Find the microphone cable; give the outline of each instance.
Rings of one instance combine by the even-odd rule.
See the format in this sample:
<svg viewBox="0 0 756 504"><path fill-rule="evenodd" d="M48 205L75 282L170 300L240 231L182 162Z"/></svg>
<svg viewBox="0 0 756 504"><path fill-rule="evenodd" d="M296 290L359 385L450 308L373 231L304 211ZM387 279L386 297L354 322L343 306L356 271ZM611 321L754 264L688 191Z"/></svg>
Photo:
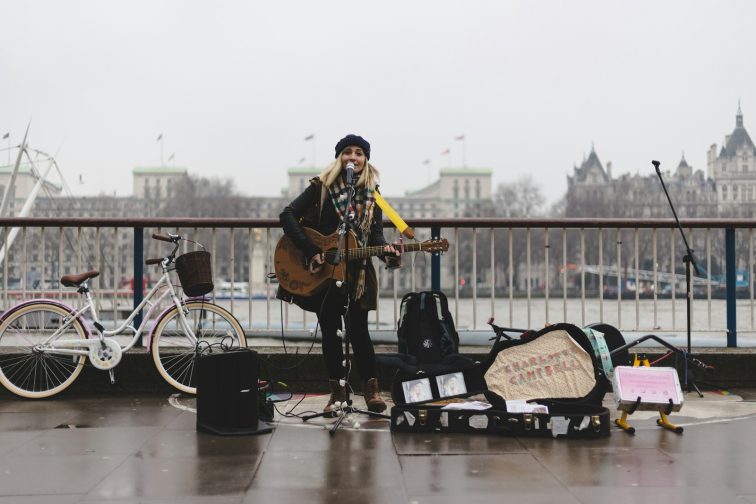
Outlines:
<svg viewBox="0 0 756 504"><path fill-rule="evenodd" d="M270 370L271 368L277 371L288 371L300 367L309 356L310 356L317 338L317 334L320 329L320 319L325 307L326 302L335 283L335 267L331 273L329 285L321 301L317 314L317 320L315 328L312 332L312 336L309 347L299 360L290 366L277 366L270 361L270 356L260 362L264 363L269 374L271 377ZM274 402L274 409L282 416L286 418L300 418L306 415L318 412L312 411L304 411L297 413L292 412L310 395L305 391L301 398L290 408L286 411L281 412ZM283 309L284 300L280 300L281 328L281 339L284 350L284 355L289 355L285 340ZM271 379L268 381L275 381Z"/></svg>

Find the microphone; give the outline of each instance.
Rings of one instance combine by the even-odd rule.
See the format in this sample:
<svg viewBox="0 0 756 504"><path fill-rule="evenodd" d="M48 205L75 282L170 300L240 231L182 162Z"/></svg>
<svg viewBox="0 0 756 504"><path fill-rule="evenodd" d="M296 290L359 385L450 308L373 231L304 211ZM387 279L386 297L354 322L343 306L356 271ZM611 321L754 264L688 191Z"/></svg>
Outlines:
<svg viewBox="0 0 756 504"><path fill-rule="evenodd" d="M660 173L660 168L659 170L660 162L656 160L652 160L651 162L653 166L654 166L657 173Z"/></svg>
<svg viewBox="0 0 756 504"><path fill-rule="evenodd" d="M345 169L346 171L346 184L349 186L353 185L353 181L355 165L352 161L348 162Z"/></svg>

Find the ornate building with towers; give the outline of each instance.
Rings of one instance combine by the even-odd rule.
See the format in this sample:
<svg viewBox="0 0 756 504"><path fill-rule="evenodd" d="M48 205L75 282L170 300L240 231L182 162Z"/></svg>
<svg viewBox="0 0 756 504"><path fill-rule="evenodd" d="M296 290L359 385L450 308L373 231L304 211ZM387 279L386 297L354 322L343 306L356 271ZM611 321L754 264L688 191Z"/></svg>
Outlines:
<svg viewBox="0 0 756 504"><path fill-rule="evenodd" d="M707 152L707 171L696 170L686 161L684 153L675 171L663 173L665 183L674 201L680 217L751 217L756 215L756 147L745 128L742 110L738 103L734 131L726 136L720 149L713 143ZM599 215L617 217L670 217L670 211L657 175L624 174L614 178L610 161L605 169L593 147L590 154L579 166L573 166L573 173L567 177L568 187L565 203L565 212L567 217L590 217Z"/></svg>
<svg viewBox="0 0 756 504"><path fill-rule="evenodd" d="M747 217L753 216L756 205L756 148L744 126L743 117L740 104L738 104L735 128L732 133L726 136L720 150L715 143L710 146L707 157L708 176L717 182L717 208L720 215Z"/></svg>

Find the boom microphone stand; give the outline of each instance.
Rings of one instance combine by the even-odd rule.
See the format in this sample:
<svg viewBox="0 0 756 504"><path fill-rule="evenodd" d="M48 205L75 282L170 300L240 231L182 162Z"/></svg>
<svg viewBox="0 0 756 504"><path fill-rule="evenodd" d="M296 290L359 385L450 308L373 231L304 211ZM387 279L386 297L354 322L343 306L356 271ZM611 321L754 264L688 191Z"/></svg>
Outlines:
<svg viewBox="0 0 756 504"><path fill-rule="evenodd" d="M687 355L684 361L684 383L687 392L691 392L694 388L701 398L703 395L691 376L691 372L688 367L688 361L687 356L691 355L691 331L692 309L691 268L695 270L696 275L700 276L700 272L694 258L693 251L690 247L667 189L661 174L659 161L652 160L652 163L658 176L667 199L686 248L686 253L683 259L685 265L686 287L686 304L687 326Z"/></svg>
<svg viewBox="0 0 756 504"><path fill-rule="evenodd" d="M344 330L343 334L344 344L344 360L342 364L345 374L342 385L345 389L345 400L337 411L338 419L328 432L333 436L348 416L354 413L364 414L374 418L390 419L390 416L380 413L354 408L351 396L351 386L348 381L351 370L350 353L350 339L351 324L350 320L351 292L349 283L349 232L352 227L353 212L351 211L355 190L352 181L352 169L347 165L347 174L346 178L347 186L347 210L342 217L342 221L339 230L339 241L334 264L338 265L342 261L344 261L344 282L337 282L337 286L345 292L344 321ZM323 412L302 417L303 422L318 417L324 417L333 413L327 412Z"/></svg>

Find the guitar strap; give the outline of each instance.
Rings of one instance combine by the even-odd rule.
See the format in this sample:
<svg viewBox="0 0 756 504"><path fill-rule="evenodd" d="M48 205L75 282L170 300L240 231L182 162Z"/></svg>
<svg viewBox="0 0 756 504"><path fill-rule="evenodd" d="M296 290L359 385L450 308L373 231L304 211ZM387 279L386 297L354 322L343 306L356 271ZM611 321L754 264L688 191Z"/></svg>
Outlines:
<svg viewBox="0 0 756 504"><path fill-rule="evenodd" d="M414 239L414 230L410 227L407 224L383 197L376 191L375 200L378 205L399 231L403 235L410 239Z"/></svg>
<svg viewBox="0 0 756 504"><path fill-rule="evenodd" d="M377 190L375 193L375 201L385 214L397 228L401 234L410 239L414 239L414 229L408 226L408 225L396 211L382 196ZM321 190L320 204L317 221L317 225L319 226L325 201L328 196L328 189L317 177L316 178L320 184Z"/></svg>
<svg viewBox="0 0 756 504"><path fill-rule="evenodd" d="M320 224L321 218L324 204L326 199L328 195L328 191L325 185L321 181L321 192L320 205L318 215L318 227Z"/></svg>

